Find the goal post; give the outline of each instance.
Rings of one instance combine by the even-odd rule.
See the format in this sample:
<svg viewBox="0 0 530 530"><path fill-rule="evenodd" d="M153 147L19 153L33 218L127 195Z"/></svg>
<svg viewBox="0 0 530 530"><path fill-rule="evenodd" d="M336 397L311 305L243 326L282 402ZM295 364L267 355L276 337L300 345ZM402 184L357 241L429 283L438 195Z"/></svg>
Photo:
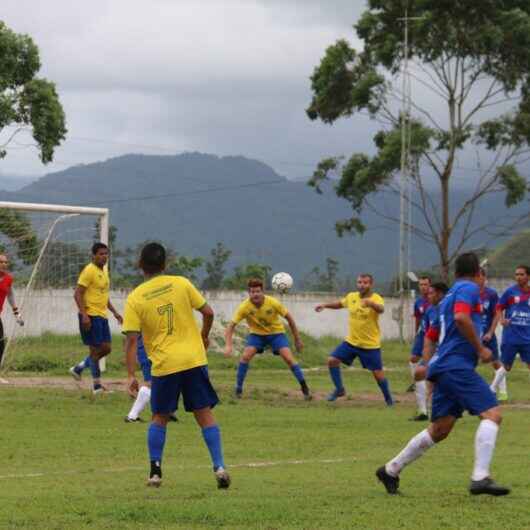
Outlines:
<svg viewBox="0 0 530 530"><path fill-rule="evenodd" d="M13 263L10 272L14 274L17 303L25 323L22 327L17 325L9 310L3 312L4 330L6 343L0 371L4 372L25 363L25 369L31 368L33 362L37 369L54 364L47 361L47 356L56 355L57 351L67 348L64 336L78 334L73 293L80 270L90 259L89 249L96 240L109 244L109 209L81 206L0 201L0 252L6 252ZM61 362L66 363L72 359L63 358ZM100 368L105 369L104 358Z"/></svg>

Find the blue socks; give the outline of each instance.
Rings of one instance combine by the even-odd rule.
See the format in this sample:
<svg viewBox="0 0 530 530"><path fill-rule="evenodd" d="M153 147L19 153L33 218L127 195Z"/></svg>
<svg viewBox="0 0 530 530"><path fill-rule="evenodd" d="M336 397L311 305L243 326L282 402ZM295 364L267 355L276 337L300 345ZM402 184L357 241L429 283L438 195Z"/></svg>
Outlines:
<svg viewBox="0 0 530 530"><path fill-rule="evenodd" d="M221 435L219 425L214 425L202 429L202 435L210 453L214 471L215 471L220 467L224 468L224 461L222 451Z"/></svg>
<svg viewBox="0 0 530 530"><path fill-rule="evenodd" d="M81 374L84 369L90 367L90 355L88 355L85 359L77 364L74 369L78 374Z"/></svg>
<svg viewBox="0 0 530 530"><path fill-rule="evenodd" d="M388 382L389 381L385 378L384 380L378 381L377 382L384 396L385 401L388 406L393 405L393 399L390 390Z"/></svg>
<svg viewBox="0 0 530 530"><path fill-rule="evenodd" d="M150 460L153 461L159 462L162 460L162 456L165 443L166 435L166 427L153 423L151 423L148 430L148 434L147 438Z"/></svg>
<svg viewBox="0 0 530 530"><path fill-rule="evenodd" d="M298 364L296 364L290 367L290 368L293 374L297 380L300 384L305 381L304 375L302 370Z"/></svg>
<svg viewBox="0 0 530 530"><path fill-rule="evenodd" d="M90 357L90 366L92 377L95 379L99 379L101 376L101 374L99 366L99 361L94 359Z"/></svg>
<svg viewBox="0 0 530 530"><path fill-rule="evenodd" d="M340 366L330 366L329 369L330 375L333 382L338 392L339 391L343 391L344 389L342 379Z"/></svg>
<svg viewBox="0 0 530 530"><path fill-rule="evenodd" d="M237 379L236 388L241 391L243 387L244 381L247 374L249 368L249 364L247 363L240 362L238 366L237 375Z"/></svg>

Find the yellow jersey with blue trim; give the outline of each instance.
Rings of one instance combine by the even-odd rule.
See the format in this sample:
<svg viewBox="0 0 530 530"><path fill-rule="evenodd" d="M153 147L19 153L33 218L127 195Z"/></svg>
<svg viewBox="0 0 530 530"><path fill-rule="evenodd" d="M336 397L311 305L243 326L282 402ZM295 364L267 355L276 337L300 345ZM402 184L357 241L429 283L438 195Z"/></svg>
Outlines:
<svg viewBox="0 0 530 530"><path fill-rule="evenodd" d="M263 303L258 307L251 302L250 298L241 303L232 317L232 323L237 324L245 318L251 333L259 335L269 335L283 333L285 332L285 327L280 317L285 317L288 311L283 304L273 297L265 295Z"/></svg>
<svg viewBox="0 0 530 530"><path fill-rule="evenodd" d="M160 275L147 280L130 293L126 301L123 326L123 332L138 332L142 334L145 350L152 363L151 371L154 376L163 376L187 370L207 364L207 357L198 324L195 318L194 311L202 308L207 302L190 280L180 276Z"/></svg>
<svg viewBox="0 0 530 530"><path fill-rule="evenodd" d="M85 288L84 301L86 311L89 316L95 316L107 318L107 312L109 297L110 285L110 281L107 264L102 269L93 263L88 263L83 269L78 278L78 285Z"/></svg>
<svg viewBox="0 0 530 530"><path fill-rule="evenodd" d="M362 299L359 292L349 292L341 301L341 306L349 310L349 332L345 340L353 346L365 349L376 349L381 347L381 337L379 323L379 314L372 308L363 306L363 300L369 300L384 307L384 300L378 293L373 293L368 297Z"/></svg>

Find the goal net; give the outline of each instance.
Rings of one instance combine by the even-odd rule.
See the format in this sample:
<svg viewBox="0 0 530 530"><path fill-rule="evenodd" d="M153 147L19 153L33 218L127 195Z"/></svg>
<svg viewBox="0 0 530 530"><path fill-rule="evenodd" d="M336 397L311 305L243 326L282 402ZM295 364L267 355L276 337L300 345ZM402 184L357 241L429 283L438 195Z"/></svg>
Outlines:
<svg viewBox="0 0 530 530"><path fill-rule="evenodd" d="M52 370L63 372L86 352L79 339L77 310L73 298L74 291L80 271L91 259L90 248L95 241L108 242L108 209L55 205L0 202L0 253L5 254L9 261L8 273L14 277L13 285L16 303L19 309L23 325L16 320L6 298L1 316L4 330L4 354L1 361L0 372L4 374L8 371L36 372Z"/></svg>

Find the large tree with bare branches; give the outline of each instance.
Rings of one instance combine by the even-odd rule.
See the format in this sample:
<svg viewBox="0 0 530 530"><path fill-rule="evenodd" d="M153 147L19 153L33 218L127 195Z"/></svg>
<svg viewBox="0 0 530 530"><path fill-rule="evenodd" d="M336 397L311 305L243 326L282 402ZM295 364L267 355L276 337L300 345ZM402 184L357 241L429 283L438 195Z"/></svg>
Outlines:
<svg viewBox="0 0 530 530"><path fill-rule="evenodd" d="M530 154L530 0L368 0L368 7L354 28L363 45L361 52L353 48L344 39L330 46L311 77L313 97L307 112L309 118L331 124L342 118L365 112L384 126L374 137L376 155L355 153L346 161L341 157L326 158L320 162L309 183L320 192L322 183L334 172L340 173L335 188L337 195L351 201L352 217L336 223L337 233L354 232L361 233L366 229L360 217L364 210L374 208L373 194L382 191L399 194L397 182L401 164L403 119L407 119L410 177L415 189L409 200L416 220L410 228L416 236L437 246L443 276L447 277L450 265L455 257L477 233L486 228L474 219L482 198L498 192L508 208L524 200L528 184L520 168ZM430 97L412 99L410 113L404 114L399 111L403 94L401 88L401 69L404 59L404 14L409 16L409 61L412 79L417 89ZM468 195L455 208L450 199L459 154L465 155L474 152L477 162L469 177ZM527 214L512 217L508 226L497 226L499 234L527 220ZM434 179L440 185L437 190L427 184ZM388 219L397 220L388 212L377 212Z"/></svg>

